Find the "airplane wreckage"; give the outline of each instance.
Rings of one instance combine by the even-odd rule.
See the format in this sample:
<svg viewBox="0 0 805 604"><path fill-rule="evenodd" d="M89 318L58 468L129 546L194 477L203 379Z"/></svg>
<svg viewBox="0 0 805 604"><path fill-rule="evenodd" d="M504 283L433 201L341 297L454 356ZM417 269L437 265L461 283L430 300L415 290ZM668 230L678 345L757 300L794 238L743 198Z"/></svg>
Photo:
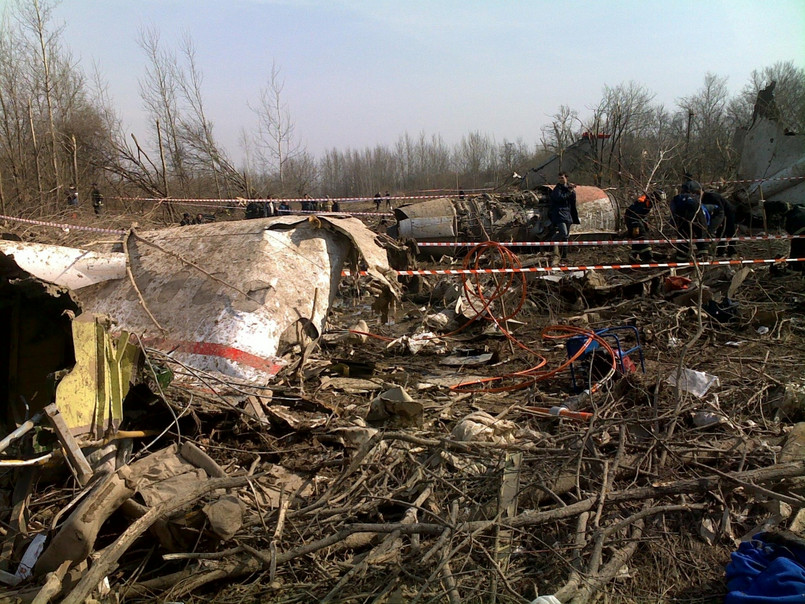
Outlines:
<svg viewBox="0 0 805 604"><path fill-rule="evenodd" d="M608 136L585 133L581 139L569 146L561 156L553 156L540 165L527 171L523 177L516 174L512 184L519 189L508 193L492 195L446 197L402 206L394 210L396 223L386 230L391 237L437 242L526 241L542 241L551 239L553 231L548 215L550 194L560 170L573 171L589 162L596 145L607 145ZM742 215L746 223L760 224L764 203L772 201L766 208L767 212L780 211L781 204L801 205L805 203L805 134L791 133L781 122L772 92L773 85L759 93L752 126L736 132L736 144L742 150L737 176L739 181L746 181L747 186L733 192L733 200L742 210ZM621 212L618 202L609 191L593 186L576 186L577 208L581 225L573 226L572 239L603 239L617 235L621 226ZM451 247L440 247L438 253L450 253Z"/></svg>
<svg viewBox="0 0 805 604"><path fill-rule="evenodd" d="M0 375L0 390L7 392L11 402L26 400L36 412L50 374L69 367L79 354L68 349L71 329L63 314L109 317L114 322L113 333L134 334L143 344L197 370L217 373L228 381L264 385L286 363L281 357L286 349L321 333L345 267L361 263L381 304L391 304L398 295L396 280L387 263L386 250L376 243L377 236L355 218L324 216L313 218L291 216L245 221L232 221L140 232L126 240L128 251L97 252L13 241L0 241L0 258L3 268L0 332L7 343L0 354L9 370ZM42 340L45 323L55 318L42 311L55 305L59 329L44 330L51 335ZM44 285L31 290L31 279ZM42 355L42 341L51 353ZM192 381L192 370L183 378Z"/></svg>
<svg viewBox="0 0 805 604"><path fill-rule="evenodd" d="M506 195L483 195L464 198L440 198L396 208L394 212L397 223L387 230L387 234L394 238L408 238L440 242L479 242L488 240L503 241L538 241L550 239L553 233L549 215L548 198L553 187L549 185L539 185L533 190L521 191ZM577 207L580 222L573 230L574 238L611 236L617 233L620 217L618 202L607 192L594 186L576 186Z"/></svg>
<svg viewBox="0 0 805 604"><path fill-rule="evenodd" d="M413 600L415 588L428 597L467 601L501 577L516 601L586 602L626 572L630 584L657 575L638 549L643 542L658 565L681 560L685 571L667 579L696 590L720 590L712 575L689 573L731 542L714 532L720 518L743 530L760 518L782 518L784 498L800 509L801 466L805 423L796 424L786 437L754 420L745 394L782 387L781 400L805 409L804 389L788 356L779 360L796 379L772 371L784 324L789 338L802 326L773 308L765 288L749 319L779 337L764 340L752 322L747 341L723 343L742 347L740 365L724 372L725 388L703 401L719 377L685 368L685 382L673 384L703 402L680 413L679 397L658 378L679 361L678 336L694 319L636 295L628 314L662 316L656 327L640 326L656 353L650 376L632 375L614 391L603 422L577 430L569 421L558 428L532 424L520 390L510 399L444 392L461 370L497 360L499 346L481 349L454 348L450 356L403 364L395 351L372 382L357 373L376 369L351 333L329 333L358 357L348 362L334 354L315 369L307 359L316 394L302 386L310 339L322 335L346 267L363 269L360 291L369 290L380 313L401 296L388 259L391 243L354 218L319 214L314 217L289 216L130 232L121 243L102 252L0 239L0 395L6 407L2 465L17 471L7 478L1 584L42 601L84 602L94 591L148 601L186 601L192 592L213 583L232 585L239 600L252 597L238 581L257 576L255 599L339 600L346 585L391 601ZM395 209L397 236L449 241L549 239L546 211L550 185L527 176L522 190L499 196L435 200ZM769 128L748 144L765 146L742 166L744 179L769 178L746 194L750 200L801 201L803 137L789 135L760 116L754 128ZM619 208L607 190L579 186L576 195L581 224L573 235L599 236L618 232ZM443 297L450 308L423 318L419 309L396 327L415 357L409 330L457 313L455 299ZM583 314L590 327L625 316L619 305ZM299 371L300 387L277 386L275 373L288 362ZM559 384L529 402L541 404L574 400ZM76 480L59 491L52 481L63 455ZM747 269L725 281L714 272L713 287L738 288L749 273ZM176 398L160 416L152 399L166 391ZM442 557L443 580L431 584L432 553ZM493 555L472 557L486 538L497 543ZM556 551L575 551L570 578ZM179 419L197 424L194 438L178 432ZM634 593L669 593L658 585L640 583ZM47 477L28 468L53 459ZM169 446L149 451L175 425ZM754 379L744 363L754 359L762 369ZM148 530L154 544L132 546ZM556 596L538 596L536 579L544 593L556 584ZM805 523L805 511L789 512L795 522ZM674 451L665 474L663 449ZM544 530L558 546L544 549ZM711 339L736 337L722 328ZM438 345L430 333L417 345ZM148 373L147 393L135 381ZM131 441L156 436L143 448ZM162 390L163 367L173 371ZM639 511L623 520L626 504ZM344 394L327 394L339 382ZM723 525L723 537L740 534ZM418 389L414 400L402 385ZM529 316L538 324L541 308Z"/></svg>

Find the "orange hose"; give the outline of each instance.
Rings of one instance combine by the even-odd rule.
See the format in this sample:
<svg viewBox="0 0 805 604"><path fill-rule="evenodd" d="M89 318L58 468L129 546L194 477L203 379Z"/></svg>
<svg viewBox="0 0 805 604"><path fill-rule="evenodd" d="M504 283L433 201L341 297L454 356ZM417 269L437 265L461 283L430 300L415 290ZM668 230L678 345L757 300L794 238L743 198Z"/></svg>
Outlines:
<svg viewBox="0 0 805 604"><path fill-rule="evenodd" d="M527 369L499 376L494 376L457 384L450 387L451 391L476 393L486 392L493 393L520 390L553 377L566 369L584 354L594 340L611 356L610 372L589 389L592 394L615 373L617 366L617 356L607 341L590 330L571 326L555 325L546 327L542 333L543 339L560 340L582 335L587 337L577 352L556 368L549 370L543 370L548 361L540 353L530 348L513 336L504 325L521 311L526 299L527 286L525 273L508 273L501 281L495 280L495 287L486 295L479 274L461 275L465 298L475 314L463 325L453 331L427 339L443 338L457 334L482 317L494 323L505 337L524 351L537 357L537 363ZM519 258L507 247L491 240L479 244L470 250L463 262L463 269L479 269L484 261L491 255L498 261L503 269L522 268ZM518 280L521 290L518 303L514 309L501 317L496 316L491 306L517 284ZM355 330L348 331L390 342L393 338ZM498 385L493 384L513 379L517 380L514 384ZM480 301L480 309L476 306Z"/></svg>

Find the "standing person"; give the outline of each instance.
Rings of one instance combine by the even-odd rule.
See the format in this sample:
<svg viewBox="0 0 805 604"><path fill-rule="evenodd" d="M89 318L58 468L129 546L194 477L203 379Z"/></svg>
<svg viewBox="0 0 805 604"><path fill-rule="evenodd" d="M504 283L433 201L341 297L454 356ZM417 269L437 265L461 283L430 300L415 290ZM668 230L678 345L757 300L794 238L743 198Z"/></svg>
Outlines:
<svg viewBox="0 0 805 604"><path fill-rule="evenodd" d="M91 196L92 205L96 215L100 215L103 207L103 196L99 190L97 183L92 183Z"/></svg>
<svg viewBox="0 0 805 604"><path fill-rule="evenodd" d="M628 237L636 240L645 239L648 232L648 217L652 208L654 200L660 200L665 198L664 192L660 191L653 191L652 193L640 195L626 210L625 215L625 221L628 231ZM631 247L630 261L635 262L651 262L653 258L652 248L650 244L644 243L633 243Z"/></svg>
<svg viewBox="0 0 805 604"><path fill-rule="evenodd" d="M391 198L388 189L385 193L385 207L387 210L392 208Z"/></svg>
<svg viewBox="0 0 805 604"><path fill-rule="evenodd" d="M733 238L737 232L736 211L735 205L716 191L704 191L701 198L703 207L709 212L711 217L709 230L711 235L716 238ZM734 243L730 242L717 242L716 247L716 256L733 256L737 253Z"/></svg>
<svg viewBox="0 0 805 604"><path fill-rule="evenodd" d="M264 205L257 201L250 201L247 205L245 211L245 219L254 219L261 218L265 216L265 210ZM199 222L194 221L193 224L197 224Z"/></svg>
<svg viewBox="0 0 805 604"><path fill-rule="evenodd" d="M79 205L78 194L76 187L72 184L68 189L66 195L67 205L72 207L76 207Z"/></svg>
<svg viewBox="0 0 805 604"><path fill-rule="evenodd" d="M380 208L381 202L381 196L380 192L377 192L374 196L374 202L376 209L378 213Z"/></svg>
<svg viewBox="0 0 805 604"><path fill-rule="evenodd" d="M576 200L575 185L568 182L568 175L564 172L560 172L557 183L551 192L549 200L549 218L555 230L555 240L568 242L572 224L580 224L576 206ZM560 256L563 260L567 258L567 246L555 246L554 255ZM557 248L561 247L561 251Z"/></svg>
<svg viewBox="0 0 805 604"><path fill-rule="evenodd" d="M263 213L265 217L272 217L276 215L276 209L274 201L271 194L267 194L266 200L263 205Z"/></svg>
<svg viewBox="0 0 805 604"><path fill-rule="evenodd" d="M338 198L336 198L332 203L332 211L335 212L339 212L341 211L340 204L338 200Z"/></svg>
<svg viewBox="0 0 805 604"><path fill-rule="evenodd" d="M283 199L283 200L280 201L279 208L279 213L282 214L289 214L291 210L290 206L289 206L288 202Z"/></svg>
<svg viewBox="0 0 805 604"><path fill-rule="evenodd" d="M673 198L670 205L671 217L671 222L679 237L683 239L693 239L702 238L707 231L708 225L708 216L701 203L701 186L697 181L689 180L682 185L680 193ZM690 253L690 247L688 243L680 243L677 248L677 260L688 260ZM696 247L696 254L701 256L706 250L706 243L697 242Z"/></svg>
<svg viewBox="0 0 805 604"><path fill-rule="evenodd" d="M323 211L326 212L331 212L332 210L332 202L329 195L325 195L325 197L323 203Z"/></svg>

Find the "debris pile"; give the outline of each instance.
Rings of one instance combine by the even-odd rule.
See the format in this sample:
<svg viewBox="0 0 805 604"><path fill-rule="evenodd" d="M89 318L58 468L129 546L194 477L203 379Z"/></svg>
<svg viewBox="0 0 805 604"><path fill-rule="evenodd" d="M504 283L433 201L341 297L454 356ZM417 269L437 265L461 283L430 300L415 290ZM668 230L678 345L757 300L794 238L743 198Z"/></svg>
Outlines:
<svg viewBox="0 0 805 604"><path fill-rule="evenodd" d="M297 220L281 218L167 229L158 237L134 232L127 240L127 276L73 291L36 279L0 253L0 366L10 368L0 379L7 411L0 449L4 597L11 601L158 601L589 602L604 594L617 601L699 600L725 596L725 567L741 541L761 531L804 530L805 383L802 378L805 294L801 277L760 268L693 270L669 282L669 271L568 275L553 279L480 276L475 280L425 276L401 299L372 233L328 219ZM221 261L220 250L255 234L262 247L276 237L322 282L311 289L287 263L258 268L255 257ZM285 336L267 349L249 349L224 338L237 318L258 331L268 323ZM219 363L220 348L190 349L181 343L201 341L276 360L274 374L240 371L245 355ZM341 280L342 264L351 260L370 273ZM292 304L283 304L282 287L299 285ZM472 261L492 265L488 255Z"/></svg>

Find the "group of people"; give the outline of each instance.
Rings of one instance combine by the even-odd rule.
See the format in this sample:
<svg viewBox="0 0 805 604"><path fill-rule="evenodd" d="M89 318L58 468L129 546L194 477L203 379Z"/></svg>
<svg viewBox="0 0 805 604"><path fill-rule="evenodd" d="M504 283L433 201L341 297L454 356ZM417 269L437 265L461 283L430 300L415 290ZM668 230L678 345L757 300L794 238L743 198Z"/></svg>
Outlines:
<svg viewBox="0 0 805 604"><path fill-rule="evenodd" d="M97 183L92 183L92 187L90 193L90 197L95 214L99 216L102 212L104 198L98 187ZM70 185L66 192L66 202L68 207L74 210L79 206L79 198L77 189L75 185Z"/></svg>
<svg viewBox="0 0 805 604"><path fill-rule="evenodd" d="M341 212L339 201L337 200L333 201L328 195L321 199L312 199L309 194L306 193L301 203L302 211L309 212ZM286 209L290 210L290 206Z"/></svg>
<svg viewBox="0 0 805 604"><path fill-rule="evenodd" d="M210 217L198 212L194 218L188 213L183 213L182 219L180 222L180 226L194 225L199 224L204 224L214 221L214 216Z"/></svg>
<svg viewBox="0 0 805 604"><path fill-rule="evenodd" d="M393 209L392 203L389 191L386 191L383 196L379 191L374 196L374 202L376 209L376 211L380 211L380 207L383 200L385 200L385 209L389 210Z"/></svg>
<svg viewBox="0 0 805 604"><path fill-rule="evenodd" d="M670 202L670 221L679 239L692 240L710 238L733 238L737 230L735 205L715 190L704 191L698 182L688 175L679 192ZM630 261L635 262L651 262L654 258L651 244L640 241L647 238L649 229L648 218L654 206L665 203L667 196L662 190L655 189L638 196L626 210L624 218L629 238L636 240L631 247ZM571 226L580 223L576 207L575 185L569 183L567 173L560 172L558 180L549 197L549 218L553 226L555 241L568 242ZM719 256L733 256L736 250L732 242L726 241L715 244L715 253ZM677 260L687 260L691 253L689 243L683 242L675 245ZM713 250L708 242L697 241L694 248L696 256L702 256ZM561 251L556 248L555 253L564 261L567 256L567 246L562 246Z"/></svg>

